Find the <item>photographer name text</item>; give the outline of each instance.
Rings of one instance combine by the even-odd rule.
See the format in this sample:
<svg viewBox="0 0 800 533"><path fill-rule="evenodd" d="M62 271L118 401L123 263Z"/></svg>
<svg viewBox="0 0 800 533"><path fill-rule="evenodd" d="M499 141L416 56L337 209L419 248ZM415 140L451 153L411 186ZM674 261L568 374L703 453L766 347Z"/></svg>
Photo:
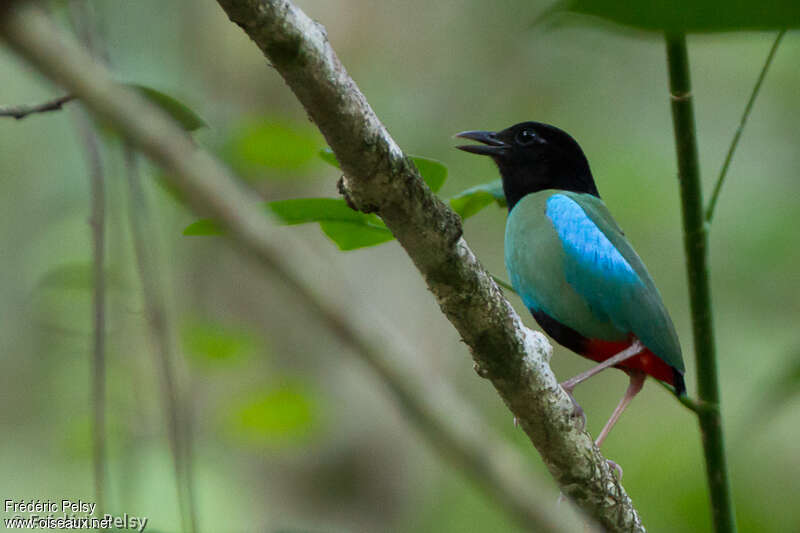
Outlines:
<svg viewBox="0 0 800 533"><path fill-rule="evenodd" d="M67 499L57 500L18 500L6 499L4 502L4 511L7 513L56 513L60 512L69 513L91 514L95 513L96 503L77 500L76 501Z"/></svg>
<svg viewBox="0 0 800 533"><path fill-rule="evenodd" d="M146 528L149 518L134 516L125 513L121 516L114 516L107 514L100 516L94 516L96 509L96 503L80 500L60 499L62 500L38 499L22 500L4 499L4 513L13 513L17 516L2 519L6 529L129 529L141 532ZM56 513L62 514L57 517Z"/></svg>

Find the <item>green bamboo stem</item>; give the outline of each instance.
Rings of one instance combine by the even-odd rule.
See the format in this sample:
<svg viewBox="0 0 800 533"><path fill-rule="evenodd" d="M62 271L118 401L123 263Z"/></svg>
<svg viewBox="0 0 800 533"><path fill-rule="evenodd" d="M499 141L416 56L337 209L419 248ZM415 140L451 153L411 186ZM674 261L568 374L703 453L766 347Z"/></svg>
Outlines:
<svg viewBox="0 0 800 533"><path fill-rule="evenodd" d="M666 34L666 45L672 113L677 154L682 211L695 351L699 402L712 408L699 411L698 416L704 451L711 503L714 531L718 533L732 533L736 531L735 517L725 453L721 415L719 408L720 401L707 256L707 230L704 217L699 162L686 40L684 34Z"/></svg>

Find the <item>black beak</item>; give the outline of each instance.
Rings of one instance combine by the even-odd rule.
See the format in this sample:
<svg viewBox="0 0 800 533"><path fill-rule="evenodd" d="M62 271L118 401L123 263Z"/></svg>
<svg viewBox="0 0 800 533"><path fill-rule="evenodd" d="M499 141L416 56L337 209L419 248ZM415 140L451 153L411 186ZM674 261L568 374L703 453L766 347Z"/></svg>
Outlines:
<svg viewBox="0 0 800 533"><path fill-rule="evenodd" d="M498 156L505 154L508 147L506 143L498 139L495 132L474 130L475 131L464 131L456 134L455 137L473 140L481 143L486 146L478 145L465 145L455 146L461 150L480 155Z"/></svg>

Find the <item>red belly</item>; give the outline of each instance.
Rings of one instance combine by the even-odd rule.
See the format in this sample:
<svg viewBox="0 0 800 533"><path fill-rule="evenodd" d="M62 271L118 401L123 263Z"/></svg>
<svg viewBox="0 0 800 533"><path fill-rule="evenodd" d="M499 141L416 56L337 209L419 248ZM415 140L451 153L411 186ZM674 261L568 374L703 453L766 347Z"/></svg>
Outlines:
<svg viewBox="0 0 800 533"><path fill-rule="evenodd" d="M618 368L639 370L657 379L676 387L675 374L671 366L652 353L649 349L645 348L641 353L615 366ZM631 346L633 339L618 342L588 339L585 350L582 355L597 362L602 362Z"/></svg>

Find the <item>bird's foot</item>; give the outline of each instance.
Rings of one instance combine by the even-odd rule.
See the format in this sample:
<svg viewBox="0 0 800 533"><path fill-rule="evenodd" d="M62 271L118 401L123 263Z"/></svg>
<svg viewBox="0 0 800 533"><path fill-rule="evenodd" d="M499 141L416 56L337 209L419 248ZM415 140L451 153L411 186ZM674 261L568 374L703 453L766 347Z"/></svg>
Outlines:
<svg viewBox="0 0 800 533"><path fill-rule="evenodd" d="M581 430L585 429L586 425L586 416L584 411L573 395L572 391L575 386L568 381L566 381L560 384L570 399L573 405L573 409L572 418L578 418L580 421L579 425Z"/></svg>
<svg viewBox="0 0 800 533"><path fill-rule="evenodd" d="M606 460L608 464L614 471L616 473L617 481L621 481L623 476L623 469L619 464L612 460L608 459L606 459Z"/></svg>

